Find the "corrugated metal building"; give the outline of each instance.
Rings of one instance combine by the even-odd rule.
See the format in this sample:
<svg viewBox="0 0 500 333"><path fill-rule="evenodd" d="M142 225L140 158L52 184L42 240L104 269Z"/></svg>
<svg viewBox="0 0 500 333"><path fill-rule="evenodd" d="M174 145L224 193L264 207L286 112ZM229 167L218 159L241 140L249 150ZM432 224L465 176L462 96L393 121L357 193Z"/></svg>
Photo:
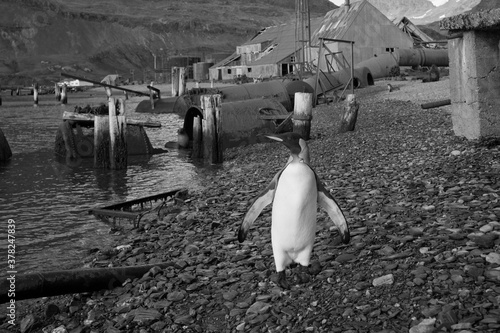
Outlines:
<svg viewBox="0 0 500 333"><path fill-rule="evenodd" d="M399 48L413 48L413 40L378 10L367 1L363 0L358 2L342 6L327 13L323 18L311 19L311 29L312 33L311 42L311 52L313 63L317 64L317 58L320 42L320 37L332 39L354 40L354 62L357 63L368 59L377 54L389 52ZM296 52L295 33L295 22L265 28L260 31L249 41L237 47L236 52L232 55L210 68L210 78L217 80L231 79L243 75L253 78L281 77L293 72ZM351 56L350 45L344 43L324 42L331 52L343 52L338 54L349 60ZM334 69L338 69L342 66L333 64Z"/></svg>

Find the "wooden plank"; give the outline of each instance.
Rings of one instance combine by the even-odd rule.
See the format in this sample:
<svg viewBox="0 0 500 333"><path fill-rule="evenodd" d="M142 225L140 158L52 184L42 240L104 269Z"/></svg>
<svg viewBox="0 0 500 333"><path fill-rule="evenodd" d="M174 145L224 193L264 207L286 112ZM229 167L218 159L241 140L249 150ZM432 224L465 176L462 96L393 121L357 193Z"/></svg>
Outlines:
<svg viewBox="0 0 500 333"><path fill-rule="evenodd" d="M141 214L139 213L130 212L118 210L105 209L99 208L95 208L88 211L95 215L107 216L112 217L125 218L134 220L135 219Z"/></svg>
<svg viewBox="0 0 500 333"><path fill-rule="evenodd" d="M288 115L261 115L260 114L259 119L266 120L284 120L288 118L290 116Z"/></svg>
<svg viewBox="0 0 500 333"><path fill-rule="evenodd" d="M86 113L76 113L68 111L64 111L63 116L63 120L70 120L80 122L86 122L93 123L95 115L94 114ZM131 119L127 118L125 122L129 125L141 125L145 127L154 127L156 128L161 127L161 123L159 122L143 121L135 119Z"/></svg>
<svg viewBox="0 0 500 333"><path fill-rule="evenodd" d="M176 193L182 190L183 189L176 189L171 191L170 191L153 195L127 201L103 207L101 207L101 209L112 210L119 210L125 208L129 208L134 205L141 204L151 201L155 201L175 196Z"/></svg>
<svg viewBox="0 0 500 333"><path fill-rule="evenodd" d="M129 89L120 87L118 86L108 84L97 81L92 80L85 78L80 77L65 73L61 73L61 76L76 79L83 81L88 82L106 87L112 88L137 94L137 95L148 96L149 98L149 93L146 93Z"/></svg>

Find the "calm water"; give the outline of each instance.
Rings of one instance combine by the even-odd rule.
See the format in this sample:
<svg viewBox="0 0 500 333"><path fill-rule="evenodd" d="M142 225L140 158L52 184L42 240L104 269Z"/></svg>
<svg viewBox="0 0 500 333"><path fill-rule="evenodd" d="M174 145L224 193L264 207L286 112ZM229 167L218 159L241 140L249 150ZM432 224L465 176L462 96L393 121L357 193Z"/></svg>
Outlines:
<svg viewBox="0 0 500 333"><path fill-rule="evenodd" d="M2 257L7 257L6 243L7 219L14 219L16 223L16 269L20 273L79 267L86 251L91 248L101 248L112 244L113 239L109 234L109 225L88 214L90 208L155 194L182 187L192 188L197 186L196 169L185 152L172 150L165 154L129 159L128 170L118 171L92 169L92 160L84 160L79 165L70 167L56 158L53 151L56 132L64 110L73 110L74 106L97 105L105 100L104 95L90 97L89 93L69 94L69 104L64 107L55 102L53 95L40 96L39 107L33 108L32 96L14 97L3 94L3 103L0 107L0 125L10 145L13 155L11 161L0 165L0 216ZM145 120L149 119L162 122L162 128L145 128L154 147L161 148L168 141L176 141L178 128L182 126L182 119L172 114L155 115L134 113L133 118ZM2 260L0 276L6 273L6 261Z"/></svg>

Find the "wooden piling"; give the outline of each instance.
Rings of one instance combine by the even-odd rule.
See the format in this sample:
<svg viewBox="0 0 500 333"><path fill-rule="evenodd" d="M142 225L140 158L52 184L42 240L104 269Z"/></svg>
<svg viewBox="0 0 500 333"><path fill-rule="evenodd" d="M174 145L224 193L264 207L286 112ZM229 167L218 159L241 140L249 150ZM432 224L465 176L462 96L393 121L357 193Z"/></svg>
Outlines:
<svg viewBox="0 0 500 333"><path fill-rule="evenodd" d="M179 68L177 67L172 67L171 74L171 90L172 88L171 94L173 97L178 96L179 96Z"/></svg>
<svg viewBox="0 0 500 333"><path fill-rule="evenodd" d="M66 158L70 160L70 159L77 158L76 145L75 143L71 125L70 123L71 122L64 120L60 126L60 128L65 146L66 154Z"/></svg>
<svg viewBox="0 0 500 333"><path fill-rule="evenodd" d="M203 149L202 134L203 136L202 127L202 118L198 116L193 118L193 145L192 158L202 158L203 156Z"/></svg>
<svg viewBox="0 0 500 333"><path fill-rule="evenodd" d="M34 105L34 107L37 107L38 105L39 100L38 99L38 92L39 88L38 83L35 83L33 86Z"/></svg>
<svg viewBox="0 0 500 333"><path fill-rule="evenodd" d="M185 94L186 90L186 68L184 67L180 67L179 70L179 91L178 95L181 96Z"/></svg>
<svg viewBox="0 0 500 333"><path fill-rule="evenodd" d="M66 105L67 103L67 88L66 84L63 84L63 85L61 89L61 103L62 105Z"/></svg>
<svg viewBox="0 0 500 333"><path fill-rule="evenodd" d="M222 154L222 141L219 139L222 133L221 128L220 113L221 103L221 94L215 94L213 95L205 95L201 96L201 107L203 110L204 118L202 123L203 141L203 158L213 164L222 163L223 159Z"/></svg>
<svg viewBox="0 0 500 333"><path fill-rule="evenodd" d="M57 82L56 84L55 82L54 87L55 97L56 101L60 102L61 100L61 90Z"/></svg>
<svg viewBox="0 0 500 333"><path fill-rule="evenodd" d="M346 100L345 111L340 124L339 128L338 133L344 133L350 131L354 131L358 113L359 105L356 101L355 94L348 94Z"/></svg>
<svg viewBox="0 0 500 333"><path fill-rule="evenodd" d="M0 130L0 161L6 161L12 157L12 152L8 142L1 129Z"/></svg>
<svg viewBox="0 0 500 333"><path fill-rule="evenodd" d="M301 135L304 140L310 140L310 132L312 116L313 94L311 93L306 93L296 92L294 99L294 109L292 121L293 125L293 131Z"/></svg>
<svg viewBox="0 0 500 333"><path fill-rule="evenodd" d="M115 100L112 96L109 99L109 122L110 144L110 168L115 170L122 169L126 169L127 165L127 156L128 158L126 135L126 117L122 115L116 115L116 107Z"/></svg>
<svg viewBox="0 0 500 333"><path fill-rule="evenodd" d="M110 134L109 117L106 115L94 116L94 168L103 168L108 169L110 166Z"/></svg>

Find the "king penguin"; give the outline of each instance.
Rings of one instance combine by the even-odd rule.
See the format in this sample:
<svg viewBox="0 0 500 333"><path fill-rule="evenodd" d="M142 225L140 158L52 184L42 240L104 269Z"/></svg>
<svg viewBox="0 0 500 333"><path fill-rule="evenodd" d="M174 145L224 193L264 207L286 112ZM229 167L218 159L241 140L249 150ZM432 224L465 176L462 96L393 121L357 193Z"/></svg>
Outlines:
<svg viewBox="0 0 500 333"><path fill-rule="evenodd" d="M274 177L269 185L254 201L246 214L238 232L238 242L243 242L246 238L249 229L265 207L272 203L272 218L271 235L273 254L278 277L277 284L284 289L289 289L290 285L287 280L285 270L287 266L293 263L299 264L298 283L304 283L309 281L309 264L315 238L316 228L317 205L325 209L331 219L339 230L343 243L347 244L350 239L349 229L345 218L340 208L320 180L315 172L310 166L309 150L306 142L298 133L288 132L283 134L263 135L269 138L282 143L289 148L291 153L287 163Z"/></svg>

